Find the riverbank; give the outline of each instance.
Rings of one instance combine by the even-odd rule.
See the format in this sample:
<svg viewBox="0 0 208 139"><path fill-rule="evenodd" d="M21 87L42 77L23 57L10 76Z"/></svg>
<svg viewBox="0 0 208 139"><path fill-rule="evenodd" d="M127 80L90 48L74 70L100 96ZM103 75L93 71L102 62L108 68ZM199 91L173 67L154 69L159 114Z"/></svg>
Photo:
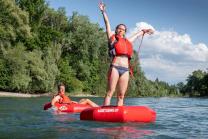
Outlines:
<svg viewBox="0 0 208 139"><path fill-rule="evenodd" d="M28 94L20 93L10 92L6 92L0 91L0 97L21 97L25 98L36 97L48 96L52 96L55 94L53 93L38 94ZM100 97L98 96L92 95L83 93L65 93L68 95L72 97Z"/></svg>
<svg viewBox="0 0 208 139"><path fill-rule="evenodd" d="M35 97L50 96L52 95L52 93L38 94L25 94L21 93L7 92L0 91L0 97L22 97L26 98Z"/></svg>

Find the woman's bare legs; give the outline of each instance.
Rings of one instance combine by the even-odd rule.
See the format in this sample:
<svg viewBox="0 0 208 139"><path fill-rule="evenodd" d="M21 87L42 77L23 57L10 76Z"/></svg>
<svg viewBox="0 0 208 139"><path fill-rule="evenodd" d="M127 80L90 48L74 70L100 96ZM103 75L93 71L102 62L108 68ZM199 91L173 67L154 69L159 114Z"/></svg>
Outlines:
<svg viewBox="0 0 208 139"><path fill-rule="evenodd" d="M87 104L93 107L99 107L99 105L98 105L92 101L88 99L81 99L79 102L79 104Z"/></svg>
<svg viewBox="0 0 208 139"><path fill-rule="evenodd" d="M119 74L117 70L114 68L110 69L111 71L110 76L108 82L108 90L105 97L104 102L104 106L106 106L110 105L111 98L116 88L117 83L119 78Z"/></svg>
<svg viewBox="0 0 208 139"><path fill-rule="evenodd" d="M129 72L126 72L122 75L121 75L118 81L118 87L119 91L118 89L117 100L117 106L123 106L125 93L128 87L129 77Z"/></svg>

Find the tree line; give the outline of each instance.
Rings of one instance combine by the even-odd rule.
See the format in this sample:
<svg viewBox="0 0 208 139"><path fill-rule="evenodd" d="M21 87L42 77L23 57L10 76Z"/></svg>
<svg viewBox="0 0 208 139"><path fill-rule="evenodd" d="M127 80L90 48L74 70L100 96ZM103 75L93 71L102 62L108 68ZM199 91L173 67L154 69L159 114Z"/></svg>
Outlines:
<svg viewBox="0 0 208 139"><path fill-rule="evenodd" d="M208 96L208 71L196 70L197 71L193 71L192 74L190 74L187 78L187 83L185 84L181 82L177 84L177 87L183 95L187 96L196 97L201 97Z"/></svg>
<svg viewBox="0 0 208 139"><path fill-rule="evenodd" d="M72 12L72 16L68 17L66 15L65 8L59 8L57 11L49 7L45 0L0 0L0 76L0 90L28 93L41 93L52 92L56 90L56 86L61 82L66 83L66 92L80 92L94 94L101 96L105 95L107 84L107 74L110 60L108 53L107 39L103 28L100 27L99 24L92 23L87 16L83 16L76 12ZM188 80L187 85L171 85L157 79L153 81L147 79L142 69L138 60L138 56L136 52L134 52L134 56L131 61L132 64L137 63L133 70L134 75L130 80L127 95L131 97L146 96L175 96L186 95L188 91L193 93L193 90L190 91L190 86L195 84L198 80L194 80L191 84ZM196 90L200 92L206 92L207 86L202 85L203 90ZM207 72L205 79L198 84L207 83ZM206 93L201 93L206 95Z"/></svg>

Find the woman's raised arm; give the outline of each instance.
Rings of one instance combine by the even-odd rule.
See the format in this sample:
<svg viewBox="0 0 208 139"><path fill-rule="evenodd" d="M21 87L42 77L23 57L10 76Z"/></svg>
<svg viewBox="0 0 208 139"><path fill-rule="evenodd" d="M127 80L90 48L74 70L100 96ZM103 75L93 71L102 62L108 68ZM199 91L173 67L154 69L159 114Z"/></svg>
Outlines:
<svg viewBox="0 0 208 139"><path fill-rule="evenodd" d="M108 40L110 40L110 36L111 37L113 33L112 34L110 23L107 15L106 12L105 8L106 8L104 3L101 2L99 5L99 7L103 15L104 21L105 23L107 36Z"/></svg>
<svg viewBox="0 0 208 139"><path fill-rule="evenodd" d="M150 35L154 33L155 32L151 29L142 29L142 30L137 32L128 38L128 40L132 43L139 37L145 34L149 34Z"/></svg>

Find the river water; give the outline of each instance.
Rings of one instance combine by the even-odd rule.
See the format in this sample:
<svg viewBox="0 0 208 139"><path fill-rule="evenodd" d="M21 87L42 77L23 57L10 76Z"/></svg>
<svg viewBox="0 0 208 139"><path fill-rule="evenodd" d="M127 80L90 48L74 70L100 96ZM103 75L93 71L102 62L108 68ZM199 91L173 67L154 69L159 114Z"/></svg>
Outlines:
<svg viewBox="0 0 208 139"><path fill-rule="evenodd" d="M190 98L125 98L125 105L140 105L149 106L157 112L157 119L155 123L113 123L89 121L79 121L79 114L59 114L52 110L44 111L43 106L46 102L50 101L50 97L41 97L39 98L0 98L0 138L12 138L16 139L21 138L38 138L51 139L55 138L62 139L74 138L79 139L91 139L95 138L110 139L142 138L147 139L187 139L185 138L194 139L208 139L208 99ZM90 98L101 106L103 98ZM71 98L74 100L78 100L81 98ZM115 104L115 98L111 102Z"/></svg>

